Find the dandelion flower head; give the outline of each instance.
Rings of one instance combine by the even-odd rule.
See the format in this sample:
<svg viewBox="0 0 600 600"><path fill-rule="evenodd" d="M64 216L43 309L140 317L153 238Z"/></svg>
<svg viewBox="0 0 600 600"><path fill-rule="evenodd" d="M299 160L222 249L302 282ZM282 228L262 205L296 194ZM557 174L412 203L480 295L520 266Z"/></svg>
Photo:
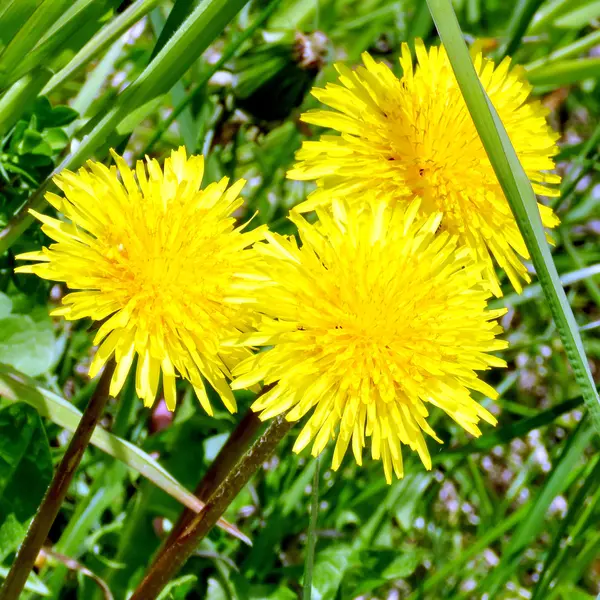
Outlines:
<svg viewBox="0 0 600 600"><path fill-rule="evenodd" d="M236 273L244 271L254 255L250 246L263 235L261 229L243 233L231 215L243 203L239 195L244 182L239 180L229 188L227 178L200 189L204 167L203 156L187 157L182 147L165 160L163 172L156 160L139 161L133 172L122 158L113 153L121 180L117 176L117 170L91 161L76 173L64 171L54 179L64 197L49 192L45 198L67 218L62 220L33 212L43 224L43 231L55 242L47 248L18 256L37 263L19 267L17 271L34 273L43 278L66 283L70 290L54 313L70 320L88 318L101 322L94 341L98 348L90 368L90 377L95 376L112 355L117 362L109 393L116 395L123 385L137 354L136 390L146 405L151 406L156 398L161 372L164 396L169 410L175 409L177 374L191 382L202 405L210 415L212 411L203 382L209 381L230 411L235 410L235 399L227 381L231 368L250 352L242 348L222 348L221 340L249 330L252 316L248 308L229 299L235 295Z"/></svg>
<svg viewBox="0 0 600 600"><path fill-rule="evenodd" d="M234 371L233 389L247 387L262 381L272 385L251 407L265 419L287 412L287 420L295 421L312 411L293 448L298 453L312 441L312 452L316 457L331 439L336 439L332 468L338 469L350 443L358 465L368 437L373 459L382 459L386 478L403 477L402 444L416 450L427 469L432 467L424 433L439 441L428 422L428 405L438 406L471 434L480 436L479 419L495 424L495 418L471 397L471 389L496 398L495 390L478 378L477 371L506 364L489 352L505 348L505 342L494 338L501 330L495 319L505 310L485 310L490 291L481 285L481 264L474 263L471 250L458 244L457 237L445 232L436 234L442 215L418 216L419 201L393 208L382 201L360 211L336 199L332 211L319 211L320 222L313 226L298 215L292 216L303 244L299 247L294 238L267 233L268 242L254 246L263 256L265 287L256 292L257 331L240 337L238 344L272 347L243 360Z"/></svg>
<svg viewBox="0 0 600 600"><path fill-rule="evenodd" d="M527 272L519 257L528 258L528 251L468 111L444 47L432 47L428 52L418 39L415 45L418 65L413 69L411 52L404 43L400 61L403 73L399 80L388 67L363 53L364 66L352 71L342 64L336 64L340 84L327 84L324 89L313 89L313 96L334 110L312 110L301 117L305 122L338 131L341 135L322 135L318 141L306 141L297 155L297 165L287 174L291 179L317 181L318 187L297 210L308 211L328 202L332 196L341 195L360 201L367 189L387 195L394 202L409 202L416 194L423 199L422 208L426 213L439 211L444 214L443 227L475 251L478 259L486 263L485 274L496 296L501 294L492 259L507 273L513 286L520 292L522 280L530 281ZM499 114L536 193L548 196L559 195L554 185L560 182L559 176L551 173L558 135L546 124L546 110L539 101L527 102L532 87L525 81L520 67L511 69L509 57L496 66L479 53L473 60L482 84ZM545 227L555 227L559 221L549 207L539 204Z"/></svg>

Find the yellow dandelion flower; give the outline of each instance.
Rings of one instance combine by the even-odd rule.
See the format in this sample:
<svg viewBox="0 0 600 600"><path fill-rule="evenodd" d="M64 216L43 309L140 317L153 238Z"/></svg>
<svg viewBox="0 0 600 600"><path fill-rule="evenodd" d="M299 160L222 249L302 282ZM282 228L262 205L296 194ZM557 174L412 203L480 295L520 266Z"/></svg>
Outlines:
<svg viewBox="0 0 600 600"><path fill-rule="evenodd" d="M390 208L382 202L360 211L334 200L333 212L319 210L320 224L311 225L298 215L292 216L303 244L299 248L294 238L268 233L266 242L254 246L261 255L265 285L256 292L256 309L261 316L256 331L229 343L256 346L273 346L241 362L234 370L234 390L262 382L273 385L251 406L264 420L288 411L287 419L296 421L315 408L293 447L298 453L313 440L312 452L316 457L331 439L337 438L332 465L337 470L351 441L356 462L360 465L366 437L371 437L371 457L382 460L387 481L391 481L393 469L398 477L403 477L402 444L417 451L427 469L432 465L423 433L438 439L427 421L428 404L439 407L470 433L479 436L478 420L496 423L494 417L471 397L470 389L496 398L494 390L478 378L476 371L505 365L504 361L487 353L507 347L505 342L494 338L502 330L495 320L504 310L486 311L490 291L481 287L481 265L472 261L472 252L446 231L435 235L442 215L417 216L420 201L414 200L404 213L403 207Z"/></svg>
<svg viewBox="0 0 600 600"><path fill-rule="evenodd" d="M497 296L501 294L491 257L505 270L515 289L521 290L521 279L530 281L520 257L529 258L528 251L468 111L444 48L432 47L428 53L421 41L416 41L417 68L413 69L411 52L404 43L400 62L404 73L399 80L385 64L375 62L367 53L363 54L364 66L352 71L341 63L336 65L340 83L313 90L313 96L337 112L317 110L302 115L304 122L339 131L341 135L322 135L318 141L306 141L297 155L298 164L287 175L292 179L317 181L318 188L297 210L309 211L330 201L331 197L341 195L360 201L366 190L376 190L396 202L409 202L416 194L422 198L425 213L440 211L444 214L443 227L475 251L478 259L486 263L485 274ZM525 80L520 68L511 69L508 57L497 67L480 53L475 56L474 63L482 84L499 114L535 191L546 196L559 195L553 184L560 183L560 176L551 173L558 135L550 129L545 119L546 111L539 101L527 102L531 87ZM555 227L559 222L551 209L539 204L544 226Z"/></svg>
<svg viewBox="0 0 600 600"><path fill-rule="evenodd" d="M67 218L68 222L33 212L43 224L42 229L55 243L39 251L23 254L17 258L39 262L17 268L19 272L34 273L43 278L63 282L72 290L53 313L70 320L90 318L101 323L93 343L99 346L88 372L93 378L113 354L117 364L110 390L112 396L119 392L137 354L136 391L148 407L155 401L161 372L163 389L168 409L174 410L176 402L175 382L177 374L191 382L204 409L213 414L204 386L204 379L211 383L231 412L236 408L234 396L226 380L232 367L250 353L244 348L221 348L221 340L249 330L252 312L233 298L238 272L244 271L254 255L248 248L263 235L263 229L246 232L236 225L232 213L243 204L239 194L245 182L239 181L228 188L227 177L200 190L204 167L203 156L186 157L185 149L181 148L165 161L163 171L156 160L138 161L134 173L122 158L113 153L122 180L117 179L117 170L91 161L76 173L64 171L54 179L64 197L48 192L46 200Z"/></svg>

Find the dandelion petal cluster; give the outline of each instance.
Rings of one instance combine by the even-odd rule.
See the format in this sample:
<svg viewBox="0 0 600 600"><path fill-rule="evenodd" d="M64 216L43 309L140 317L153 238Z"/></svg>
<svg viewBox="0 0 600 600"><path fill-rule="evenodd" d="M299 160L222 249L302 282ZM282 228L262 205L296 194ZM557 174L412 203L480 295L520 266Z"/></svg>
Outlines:
<svg viewBox="0 0 600 600"><path fill-rule="evenodd" d="M117 170L92 161L76 173L65 171L54 180L65 196L48 193L48 200L68 221L34 213L43 224L43 230L55 243L39 251L21 255L19 259L34 260L35 264L19 267L19 272L32 272L43 278L66 283L71 292L63 298L63 305L52 313L70 319L90 318L101 323L93 342L99 346L90 368L90 376L95 376L110 357L114 356L117 364L110 391L113 396L119 392L137 355L136 386L138 394L149 407L155 400L161 374L164 395L169 410L175 409L177 374L191 382L202 405L210 415L212 411L203 382L209 381L230 411L235 410L235 399L227 381L232 367L250 353L245 348L221 348L221 339L249 331L252 318L251 312L234 298L237 274L245 271L253 256L250 246L263 236L263 229L243 233L231 214L243 204L239 194L244 182L240 181L229 187L227 178L200 190L204 165L202 156L186 158L185 149L181 148L165 161L163 171L156 161L138 162L133 172L121 157L113 153L121 179L117 175Z"/></svg>
<svg viewBox="0 0 600 600"><path fill-rule="evenodd" d="M400 62L404 74L399 80L385 64L376 62L367 53L363 55L364 66L353 71L338 63L339 83L313 90L314 97L334 110L315 110L301 116L305 122L337 131L340 135L322 135L318 141L306 141L297 155L298 163L287 175L294 180L317 180L318 188L297 210L308 211L330 202L332 197L341 196L361 202L365 192L374 190L388 197L390 202L408 203L416 196L421 196L424 213L440 211L444 216L442 226L475 251L477 258L485 263L485 274L496 296L501 294L492 259L506 272L515 289L521 291L521 280L530 281L521 259L530 256L471 118L443 47L426 50L422 42L416 41L418 66L414 69L408 45L404 44ZM538 101L527 102L531 88L518 68L511 69L508 57L495 68L493 62L477 54L473 62L482 83L504 124L521 162L537 194L556 196L559 177L551 173L558 135L549 128L545 118L547 111ZM555 227L559 221L549 207L539 204L544 226Z"/></svg>
<svg viewBox="0 0 600 600"><path fill-rule="evenodd" d="M254 246L262 256L261 269L263 285L256 293L255 308L261 316L256 331L231 342L232 346L273 346L246 359L234 370L233 388L243 388L262 382L273 385L252 406L265 419L287 412L287 419L295 421L312 411L293 448L298 452L312 442L313 455L320 454L330 439L336 439L332 468L337 469L350 444L358 465L368 437L373 458L382 460L387 481L403 475L402 444L416 450L427 468L432 464L423 433L438 439L427 420L430 406L437 406L473 435L481 434L477 424L480 418L495 424L495 418L471 397L471 389L496 398L494 390L478 378L477 372L505 362L489 353L507 347L505 342L494 338L501 330L495 319L505 311L485 310L490 291L481 285L482 264L473 261L472 252L447 231L437 233L442 215L420 216L419 201L393 208L375 201L362 211L354 210L334 199L332 211L319 211L319 224L311 225L298 215L292 217L303 244L299 247L294 238L267 233L268 242Z"/></svg>

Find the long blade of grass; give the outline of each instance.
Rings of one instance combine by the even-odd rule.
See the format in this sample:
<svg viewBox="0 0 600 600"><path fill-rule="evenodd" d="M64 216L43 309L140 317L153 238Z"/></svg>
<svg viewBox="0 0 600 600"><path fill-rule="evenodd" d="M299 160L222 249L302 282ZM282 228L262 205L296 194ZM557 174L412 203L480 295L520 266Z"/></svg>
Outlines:
<svg viewBox="0 0 600 600"><path fill-rule="evenodd" d="M206 505L177 481L174 477L147 454L129 442L110 433L100 427L96 427L91 439L91 443L107 454L121 461L157 486L184 505L197 513ZM43 416L71 432L76 429L82 414L77 408L61 397L39 386L35 381L7 366L0 364L0 396L12 402L22 401L32 406ZM219 523L219 527L250 545L250 540L233 525L222 519Z"/></svg>
<svg viewBox="0 0 600 600"><path fill-rule="evenodd" d="M38 66L49 64L60 49L64 42L77 33L77 31L88 23L97 22L99 27L99 20L107 9L107 0L76 0L54 21L48 31L44 31L42 39L36 41L35 47L23 57L19 63L15 63L5 82L7 85L12 83Z"/></svg>
<svg viewBox="0 0 600 600"><path fill-rule="evenodd" d="M480 83L471 59L450 0L427 0L436 27L447 52L467 106L491 163L513 212L530 254L570 363L596 429L600 433L600 398L596 389L575 319L562 286L547 243L536 200L531 184L520 163L503 125Z"/></svg>
<svg viewBox="0 0 600 600"><path fill-rule="evenodd" d="M532 600L539 600L545 597L552 581L563 564L572 546L577 543L578 533L585 527L599 500L598 487L600 483L600 460L595 456L595 465L578 491L570 505L566 516L561 522L558 530L555 535L549 552L547 556L537 584L533 592ZM593 498L586 506L586 500L591 493L595 494ZM566 543L562 543L565 536L569 536Z"/></svg>
<svg viewBox="0 0 600 600"><path fill-rule="evenodd" d="M501 561L490 575L483 582L478 591L482 594L487 591L490 598L495 598L500 587L517 569L523 554L528 547L541 532L548 509L553 499L564 492L572 482L582 455L595 434L595 430L589 425L589 420L584 417L575 431L567 441L565 446L547 481L540 491L527 514L522 520L513 535L504 553Z"/></svg>
<svg viewBox="0 0 600 600"><path fill-rule="evenodd" d="M474 439L464 445L457 448L445 451L438 455L440 459L457 455L463 456L468 454L484 452L490 450L496 446L506 444L517 438L523 437L531 431L548 425L561 416L579 407L583 402L583 397L578 397L564 402L545 410L534 416L518 420L516 423L505 425L482 436Z"/></svg>
<svg viewBox="0 0 600 600"><path fill-rule="evenodd" d="M271 2L263 9L250 26L231 41L228 46L224 49L219 60L212 65L208 66L205 73L174 107L170 115L162 122L158 124L156 131L144 149L141 153L143 155L149 152L155 143L161 138L164 133L171 125L182 111L201 94L211 77L227 63L237 52L247 39L248 40L263 25L279 5L282 0L271 0Z"/></svg>
<svg viewBox="0 0 600 600"><path fill-rule="evenodd" d="M538 68L528 73L528 79L532 85L558 87L575 83L588 79L597 79L600 75L600 58L577 58L579 59L564 60L558 61Z"/></svg>
<svg viewBox="0 0 600 600"><path fill-rule="evenodd" d="M25 56L29 53L48 30L69 4L69 0L45 0L35 10L10 41L0 55L0 90L5 88L16 66L21 64Z"/></svg>
<svg viewBox="0 0 600 600"><path fill-rule="evenodd" d="M316 464L312 483L311 504L310 520L309 524L307 544L305 559L303 590L303 600L311 600L312 594L312 581L314 564L316 540L316 530L319 506L320 457L314 459Z"/></svg>
<svg viewBox="0 0 600 600"><path fill-rule="evenodd" d="M508 55L512 55L520 46L522 39L539 7L544 3L544 0L518 0L515 4L515 6L506 30L506 40L498 50L497 55L499 60Z"/></svg>
<svg viewBox="0 0 600 600"><path fill-rule="evenodd" d="M112 44L120 37L134 24L159 4L160 0L137 0L122 13L117 16L109 23L100 29L92 39L88 41L68 64L52 77L41 93L48 95L59 87L75 73Z"/></svg>
<svg viewBox="0 0 600 600"><path fill-rule="evenodd" d="M133 111L170 90L180 78L215 39L221 34L225 27L248 0L203 0L153 60L133 83L120 94L111 108L94 122L92 131L83 139L79 147L63 161L32 195L27 202L0 233L0 256L9 248L32 223L33 219L29 209L43 210L45 206L44 194L50 185L53 176L64 169L77 169L97 151L102 147L103 151L107 152L106 144L108 139L114 139L114 133L118 125Z"/></svg>
<svg viewBox="0 0 600 600"><path fill-rule="evenodd" d="M524 288L521 294L514 293L508 294L504 297L492 300L489 304L489 308L515 307L526 303L543 295L542 286L538 283L528 285ZM595 277L600 275L600 264L596 264L566 273L560 277L561 286L566 286Z"/></svg>

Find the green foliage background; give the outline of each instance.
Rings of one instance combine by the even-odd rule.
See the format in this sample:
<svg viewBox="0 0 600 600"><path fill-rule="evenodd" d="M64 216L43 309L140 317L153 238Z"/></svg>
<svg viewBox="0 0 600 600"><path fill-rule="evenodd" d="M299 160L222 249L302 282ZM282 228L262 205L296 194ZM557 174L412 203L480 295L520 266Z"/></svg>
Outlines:
<svg viewBox="0 0 600 600"><path fill-rule="evenodd" d="M47 316L66 290L33 277L14 274L14 255L47 242L22 206L44 207L43 195L55 167L77 168L88 158L107 160L108 147L118 148L130 162L148 154L162 160L174 146L207 155L206 183L227 176L247 179L245 214L281 232L293 233L285 215L311 190L310 185L284 179L302 140L320 133L298 122L299 111L318 105L306 92L335 78L334 59L356 64L365 50L397 69L400 44L422 36L428 44L439 42L426 3L420 0L203 0L135 0L6 0L0 9L0 364L0 443L0 578L5 574L66 443L73 417L59 402L64 397L81 410L95 387L86 376L92 350L88 323L70 323ZM443 446L430 446L435 468L430 472L406 452L405 478L387 487L379 464L369 461L360 469L349 457L337 474L329 470L330 455L325 451L318 474L319 499L314 496L316 462L307 454L291 454L293 433L229 508L226 517L253 540L252 548L216 528L165 593L163 598L284 600L301 597L309 537L316 539L312 598L593 599L600 593L600 467L598 443L540 286L534 282L519 297L509 292L496 304L510 307L503 321L511 347L503 353L510 367L488 379L502 393L498 402L481 401L499 416L499 425L474 441L446 418L435 421ZM125 598L142 576L152 554L179 513L186 488L193 490L240 417L217 409L214 419L204 415L186 384L179 387L180 403L173 419L142 407L130 381L118 402L112 402L102 426L146 452L135 456L125 448L120 461L93 447L88 451L50 536L47 552L23 597L94 600L107 597L96 579L106 583L116 599ZM561 134L558 168L564 180L556 208L562 222L551 251L578 325L594 379L600 371L600 175L600 3L593 0L457 0L453 3L468 44L480 39L491 56L513 55L550 109L550 122ZM152 456L178 481L141 477L141 464L153 466ZM317 525L309 531L309 506L318 500ZM252 394L240 393L241 414L252 402ZM319 69L299 65L310 51Z"/></svg>

